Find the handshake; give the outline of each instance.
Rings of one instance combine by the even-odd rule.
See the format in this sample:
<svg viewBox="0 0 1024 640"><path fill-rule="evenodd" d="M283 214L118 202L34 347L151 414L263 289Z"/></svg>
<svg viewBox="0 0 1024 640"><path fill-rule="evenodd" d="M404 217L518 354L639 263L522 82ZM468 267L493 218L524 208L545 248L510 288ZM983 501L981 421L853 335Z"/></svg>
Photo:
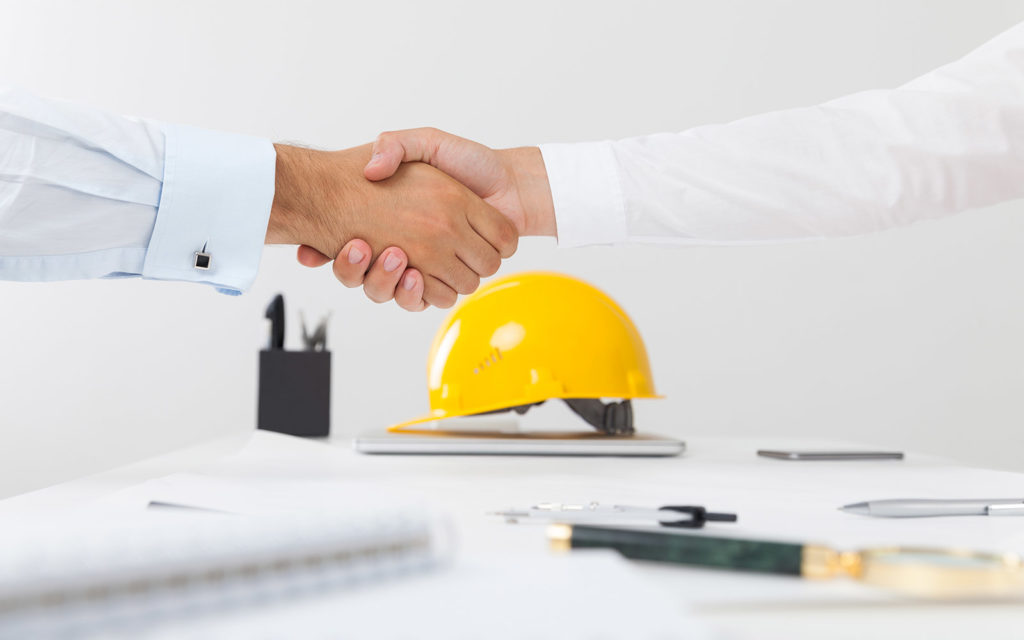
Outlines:
<svg viewBox="0 0 1024 640"><path fill-rule="evenodd" d="M333 270L339 281L350 287L363 286L367 296L378 303L394 299L404 310L419 311L430 305L446 308L454 304L459 294L469 294L479 286L480 278L496 274L502 260L515 252L520 235L556 235L552 199L540 150L536 147L496 150L431 128L384 133L373 144L330 153L278 144L275 194L266 239L267 244L299 244L298 261L305 266L318 267L334 260Z"/></svg>

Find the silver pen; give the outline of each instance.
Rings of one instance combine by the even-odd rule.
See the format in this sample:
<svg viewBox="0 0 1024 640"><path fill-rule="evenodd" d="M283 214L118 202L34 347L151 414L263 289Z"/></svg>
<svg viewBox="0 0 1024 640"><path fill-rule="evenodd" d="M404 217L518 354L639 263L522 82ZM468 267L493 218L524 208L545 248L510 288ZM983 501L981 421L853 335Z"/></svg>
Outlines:
<svg viewBox="0 0 1024 640"><path fill-rule="evenodd" d="M924 517L947 516L1024 516L1024 499L888 499L856 503L843 506L840 510L850 513L879 517Z"/></svg>
<svg viewBox="0 0 1024 640"><path fill-rule="evenodd" d="M508 523L527 522L589 523L593 524L633 522L644 523L653 522L665 527L700 528L707 522L737 522L737 515L729 513L712 513L700 506L667 506L651 508L622 505L603 505L595 501L583 504L542 503L526 508L515 508L492 512L488 515L496 515L504 517Z"/></svg>

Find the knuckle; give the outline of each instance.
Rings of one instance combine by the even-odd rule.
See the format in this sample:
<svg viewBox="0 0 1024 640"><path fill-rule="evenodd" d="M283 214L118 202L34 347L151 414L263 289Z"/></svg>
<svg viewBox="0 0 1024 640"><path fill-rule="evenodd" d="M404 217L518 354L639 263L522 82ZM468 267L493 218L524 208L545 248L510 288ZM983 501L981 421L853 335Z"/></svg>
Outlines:
<svg viewBox="0 0 1024 640"><path fill-rule="evenodd" d="M467 295L474 292L478 287L480 283L480 278L475 274L467 275L462 276L457 284L457 292L463 295Z"/></svg>
<svg viewBox="0 0 1024 640"><path fill-rule="evenodd" d="M428 301L431 304L439 308L444 309L452 307L457 299L457 295L454 290L447 287L439 287L433 293Z"/></svg>
<svg viewBox="0 0 1024 640"><path fill-rule="evenodd" d="M424 307L422 301L416 300L405 300L396 298L396 301L401 308L407 311L414 312L421 311Z"/></svg>
<svg viewBox="0 0 1024 640"><path fill-rule="evenodd" d="M364 292L367 298L376 303L379 304L385 303L391 299L387 292L381 291L369 285L364 287Z"/></svg>
<svg viewBox="0 0 1024 640"><path fill-rule="evenodd" d="M494 275L500 269L501 263L501 256L496 252L488 252L483 264L484 270L480 275L487 277Z"/></svg>
<svg viewBox="0 0 1024 640"><path fill-rule="evenodd" d="M518 234L514 227L509 223L500 227L499 232L499 242L502 253L502 257L507 258L514 254L517 249L518 243Z"/></svg>
<svg viewBox="0 0 1024 640"><path fill-rule="evenodd" d="M449 294L443 294L439 300L433 303L439 308L444 309L451 308L455 303L456 299L456 295L453 293Z"/></svg>
<svg viewBox="0 0 1024 640"><path fill-rule="evenodd" d="M343 264L342 261L335 260L333 264L333 272L337 280L345 286L349 288L354 288L360 286L363 282L363 274L358 272L352 272L350 265ZM355 265L357 269L359 265Z"/></svg>
<svg viewBox="0 0 1024 640"><path fill-rule="evenodd" d="M438 308L445 309L453 306L457 298L456 292L436 276L426 276L424 280L424 288L422 298L425 305L432 305Z"/></svg>
<svg viewBox="0 0 1024 640"><path fill-rule="evenodd" d="M437 215L432 217L433 227L439 235L453 235L460 231L462 227L454 216L446 213L447 214ZM449 208L451 211L453 208Z"/></svg>
<svg viewBox="0 0 1024 640"><path fill-rule="evenodd" d="M416 130L416 132L420 137L435 138L443 133L441 130L435 127L431 126L423 127Z"/></svg>

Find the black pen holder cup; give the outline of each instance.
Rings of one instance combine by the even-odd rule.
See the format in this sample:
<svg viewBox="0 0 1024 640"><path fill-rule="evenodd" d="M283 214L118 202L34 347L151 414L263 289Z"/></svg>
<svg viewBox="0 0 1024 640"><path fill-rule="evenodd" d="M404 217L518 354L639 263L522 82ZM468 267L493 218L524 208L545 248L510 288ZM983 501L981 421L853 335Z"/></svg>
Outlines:
<svg viewBox="0 0 1024 640"><path fill-rule="evenodd" d="M329 435L330 423L331 353L327 351L304 351L262 350L260 354L257 428L301 437L325 437Z"/></svg>

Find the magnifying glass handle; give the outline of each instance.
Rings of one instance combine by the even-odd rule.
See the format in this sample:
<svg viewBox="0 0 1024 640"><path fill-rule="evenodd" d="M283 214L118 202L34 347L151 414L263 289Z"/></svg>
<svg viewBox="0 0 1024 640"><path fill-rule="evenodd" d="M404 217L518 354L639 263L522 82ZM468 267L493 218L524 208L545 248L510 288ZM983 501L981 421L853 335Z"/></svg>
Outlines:
<svg viewBox="0 0 1024 640"><path fill-rule="evenodd" d="M777 542L745 540L662 532L577 525L555 525L567 528L560 530L560 541L569 543L570 548L612 548L628 558L706 567L798 576L802 574L803 545Z"/></svg>

